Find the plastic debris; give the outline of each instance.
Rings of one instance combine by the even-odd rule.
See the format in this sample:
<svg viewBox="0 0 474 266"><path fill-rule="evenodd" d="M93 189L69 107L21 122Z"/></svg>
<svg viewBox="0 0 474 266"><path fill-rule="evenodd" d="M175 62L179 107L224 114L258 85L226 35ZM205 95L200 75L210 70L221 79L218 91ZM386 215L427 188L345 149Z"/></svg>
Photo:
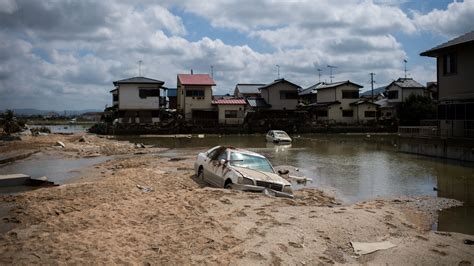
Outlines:
<svg viewBox="0 0 474 266"><path fill-rule="evenodd" d="M350 242L353 248L355 253L358 255L363 255L372 253L379 250L384 250L396 247L396 245L388 241L378 242L352 242L353 241Z"/></svg>
<svg viewBox="0 0 474 266"><path fill-rule="evenodd" d="M57 141L56 144L56 146L61 146L59 147L65 148L65 144L63 142L59 141Z"/></svg>
<svg viewBox="0 0 474 266"><path fill-rule="evenodd" d="M155 191L152 189L154 188L149 187L145 187L137 184L137 186L136 184L137 188L146 193Z"/></svg>

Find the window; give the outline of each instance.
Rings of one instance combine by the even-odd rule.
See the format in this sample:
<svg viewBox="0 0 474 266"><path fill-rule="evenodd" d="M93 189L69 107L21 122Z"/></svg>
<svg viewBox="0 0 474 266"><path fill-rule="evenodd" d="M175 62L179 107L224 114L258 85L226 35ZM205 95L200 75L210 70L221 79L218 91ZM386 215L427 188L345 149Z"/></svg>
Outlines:
<svg viewBox="0 0 474 266"><path fill-rule="evenodd" d="M320 111L316 111L316 115L319 117L327 117L328 115L328 111L326 110L318 110Z"/></svg>
<svg viewBox="0 0 474 266"><path fill-rule="evenodd" d="M448 75L457 73L457 57L455 53L451 53L449 54L445 54L443 57L443 71L444 75Z"/></svg>
<svg viewBox="0 0 474 266"><path fill-rule="evenodd" d="M389 91L388 94L388 99L398 99L398 91Z"/></svg>
<svg viewBox="0 0 474 266"><path fill-rule="evenodd" d="M225 118L237 118L237 110L225 110Z"/></svg>
<svg viewBox="0 0 474 266"><path fill-rule="evenodd" d="M159 89L141 89L140 87L139 92L139 97L141 98L154 97L158 97L160 96L160 92Z"/></svg>
<svg viewBox="0 0 474 266"><path fill-rule="evenodd" d="M119 101L119 97L118 94L113 94L113 99L114 103L115 101Z"/></svg>
<svg viewBox="0 0 474 266"><path fill-rule="evenodd" d="M186 97L205 97L205 93L204 90L186 90Z"/></svg>
<svg viewBox="0 0 474 266"><path fill-rule="evenodd" d="M296 91L280 91L280 99L284 100L285 99L297 99L298 95Z"/></svg>
<svg viewBox="0 0 474 266"><path fill-rule="evenodd" d="M342 98L345 99L358 99L359 97L359 92L357 91L344 91L343 89L342 94Z"/></svg>
<svg viewBox="0 0 474 266"><path fill-rule="evenodd" d="M353 117L353 110L343 110L342 112L342 116L345 117Z"/></svg>
<svg viewBox="0 0 474 266"><path fill-rule="evenodd" d="M376 112L374 111L365 111L364 114L365 117L376 117Z"/></svg>

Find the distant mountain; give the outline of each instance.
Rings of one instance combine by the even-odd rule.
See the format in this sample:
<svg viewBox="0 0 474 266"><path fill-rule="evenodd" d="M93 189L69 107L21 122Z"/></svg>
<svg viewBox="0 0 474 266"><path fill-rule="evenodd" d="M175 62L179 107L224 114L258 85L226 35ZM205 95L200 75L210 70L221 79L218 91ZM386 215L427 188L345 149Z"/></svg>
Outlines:
<svg viewBox="0 0 474 266"><path fill-rule="evenodd" d="M373 93L374 91L374 95L375 95L385 92L386 85L382 87L374 88ZM370 90L365 91L360 93L360 96L371 96L372 90L368 89Z"/></svg>
<svg viewBox="0 0 474 266"><path fill-rule="evenodd" d="M61 111L53 110L41 110L30 108L21 108L17 109L12 109L15 115L21 116L42 115L46 115L52 113L56 113L59 115L72 116L76 116L84 113L91 112L101 112L104 110L94 109L74 110L65 110ZM2 113L6 111L7 110L1 110Z"/></svg>

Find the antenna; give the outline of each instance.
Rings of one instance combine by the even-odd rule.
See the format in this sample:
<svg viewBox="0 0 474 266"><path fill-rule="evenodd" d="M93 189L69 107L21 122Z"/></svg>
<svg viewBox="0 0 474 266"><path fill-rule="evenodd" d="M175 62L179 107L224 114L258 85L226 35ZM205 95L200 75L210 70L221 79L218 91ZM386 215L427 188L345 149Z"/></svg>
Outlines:
<svg viewBox="0 0 474 266"><path fill-rule="evenodd" d="M333 81L332 79L334 78L333 73L333 69L338 67L335 66L327 65L328 68L330 68L330 80L331 84Z"/></svg>
<svg viewBox="0 0 474 266"><path fill-rule="evenodd" d="M407 77L407 61L408 60L404 59L404 63L405 67L404 69L405 75L405 80Z"/></svg>
<svg viewBox="0 0 474 266"><path fill-rule="evenodd" d="M211 70L211 78L213 78L213 69L214 69L213 65L210 66Z"/></svg>
<svg viewBox="0 0 474 266"><path fill-rule="evenodd" d="M371 100L372 98L372 102L374 102L374 86L373 86L375 82L374 79L374 75L376 74L372 72L370 73L369 73L371 77L371 90L372 94L371 92L372 95Z"/></svg>
<svg viewBox="0 0 474 266"><path fill-rule="evenodd" d="M140 60L138 61L139 69L139 75L137 76L141 77L141 70L142 60Z"/></svg>
<svg viewBox="0 0 474 266"><path fill-rule="evenodd" d="M280 79L280 65L277 64L276 66L277 68L277 79Z"/></svg>
<svg viewBox="0 0 474 266"><path fill-rule="evenodd" d="M321 75L322 69L319 69L318 67L317 71L318 71L319 82L321 82Z"/></svg>

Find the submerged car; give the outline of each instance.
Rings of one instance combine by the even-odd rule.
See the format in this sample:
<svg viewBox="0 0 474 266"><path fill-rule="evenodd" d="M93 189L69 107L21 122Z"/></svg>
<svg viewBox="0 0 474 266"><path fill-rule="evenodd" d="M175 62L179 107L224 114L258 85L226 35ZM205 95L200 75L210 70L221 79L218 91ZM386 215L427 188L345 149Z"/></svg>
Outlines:
<svg viewBox="0 0 474 266"><path fill-rule="evenodd" d="M268 192L277 196L293 198L293 194L291 184L281 176L277 174L268 160L262 155L246 150L232 147L216 146L205 152L198 154L194 167L198 178L214 186L224 188L229 188L247 191L264 192Z"/></svg>
<svg viewBox="0 0 474 266"><path fill-rule="evenodd" d="M292 141L291 137L284 131L280 130L270 130L266 135L266 139L267 141L277 143L290 142Z"/></svg>

